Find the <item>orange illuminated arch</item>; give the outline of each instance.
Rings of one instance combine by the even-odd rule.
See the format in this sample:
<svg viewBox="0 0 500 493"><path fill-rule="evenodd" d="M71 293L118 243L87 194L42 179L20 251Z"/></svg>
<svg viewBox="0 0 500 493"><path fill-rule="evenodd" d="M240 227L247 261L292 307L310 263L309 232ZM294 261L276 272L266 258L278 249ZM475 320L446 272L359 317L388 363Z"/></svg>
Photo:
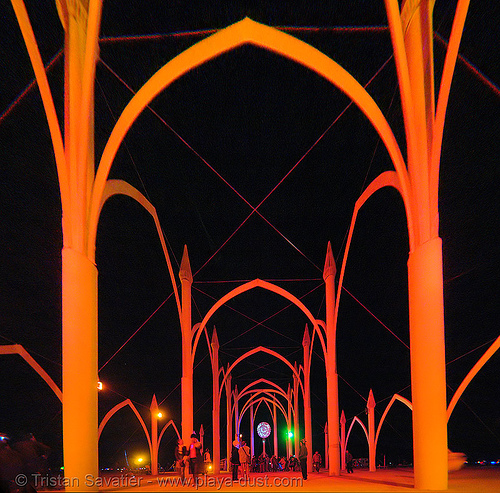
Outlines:
<svg viewBox="0 0 500 493"><path fill-rule="evenodd" d="M174 429L179 440L181 437L181 436L177 427L172 419L170 419L165 425L159 435L158 440L158 449L160 446L160 444L164 434L168 427L168 426L172 426Z"/></svg>
<svg viewBox="0 0 500 493"><path fill-rule="evenodd" d="M456 391L451 400L448 406L447 411L447 419L449 420L452 413L456 405L456 404L471 381L488 360L491 358L500 347L500 336L499 336L476 363L466 376Z"/></svg>
<svg viewBox="0 0 500 493"><path fill-rule="evenodd" d="M118 411L125 406L129 406L134 413L137 417L143 429L147 439L150 450L152 450L152 445L150 436L146 425L142 417L130 399L126 399L112 408L105 416L101 422L98 429L98 437L100 438L102 432L104 427L112 416Z"/></svg>
<svg viewBox="0 0 500 493"><path fill-rule="evenodd" d="M385 187L392 187L399 191L402 196L402 190L400 181L398 175L393 171L386 171L377 176L364 191L355 204L345 249L340 273L335 305L336 309L334 313L334 325L336 326L338 318L339 306L346 266L348 256L358 212L368 199L377 191ZM415 244L415 234L408 221L408 230L410 246L410 252Z"/></svg>
<svg viewBox="0 0 500 493"><path fill-rule="evenodd" d="M404 404L411 410L413 410L412 403L407 399L403 397L398 394L394 394L392 398L384 411L377 428L374 444L376 451L379 436L381 429L383 423L389 411L396 400L400 401Z"/></svg>
<svg viewBox="0 0 500 493"><path fill-rule="evenodd" d="M141 88L131 100L122 113L117 122L104 149L94 182L89 219L91 223L95 221L109 172L117 151L130 127L139 115L156 96L173 82L192 69L222 54L245 44L252 44L276 53L292 60L310 69L329 81L341 90L359 107L379 134L387 149L399 178L409 224L412 225L412 204L409 178L405 163L393 132L378 106L361 84L336 62L310 45L290 35L276 29L246 18L208 37L192 46L174 58L157 71Z"/></svg>
<svg viewBox="0 0 500 493"><path fill-rule="evenodd" d="M264 400L273 404L279 409L285 418L288 426L287 414L282 404L272 393L266 391L263 389L261 390L256 390L253 396L247 401L243 407L239 416L238 423L238 430L240 427L241 421L243 416L248 409L254 404L260 401Z"/></svg>
<svg viewBox="0 0 500 493"><path fill-rule="evenodd" d="M181 320L181 305L175 277L168 251L166 245L164 236L155 207L150 202L145 196L134 187L125 181L117 179L111 179L106 181L105 187L101 199L98 212L89 225L89 239L88 243L89 255L90 260L95 262L95 251L98 223L102 209L107 200L115 195L124 195L133 199L141 205L153 218L167 265L175 296L179 317Z"/></svg>
<svg viewBox="0 0 500 493"><path fill-rule="evenodd" d="M0 353L5 355L10 354L17 354L23 358L39 375L49 386L56 395L62 403L62 393L60 389L50 376L47 373L33 358L24 348L23 346L18 344L12 345L0 345ZM96 384L97 387L97 381Z"/></svg>
<svg viewBox="0 0 500 493"><path fill-rule="evenodd" d="M273 387L282 395L288 399L286 393L280 386L273 382L269 380L264 378L260 378L260 379L254 381L247 385L240 391L239 396L243 395L246 391L252 387L261 383L265 383Z"/></svg>
<svg viewBox="0 0 500 493"><path fill-rule="evenodd" d="M201 332L205 327L212 315L225 303L235 297L245 292L258 287L271 291L287 299L297 306L309 319L313 323L315 330L319 331L317 321L307 307L296 297L286 290L272 283L259 279L255 279L235 288L217 301L207 313L199 325L196 330L196 334L193 346L192 357L192 363L194 363L194 359Z"/></svg>
<svg viewBox="0 0 500 493"><path fill-rule="evenodd" d="M353 427L356 422L361 426L365 434L368 443L369 445L369 434L367 429L363 422L356 416L355 416L349 428L347 435L346 434L345 448L347 451L347 446L350 434Z"/></svg>
<svg viewBox="0 0 500 493"><path fill-rule="evenodd" d="M256 353L260 352L264 352L273 356L274 356L282 361L290 368L294 375L298 378L299 384L301 388L304 396L304 389L298 373L297 369L292 366L289 361L280 354L275 351L268 348L261 346L259 346L248 351L244 354L235 360L235 362L230 366L228 368L224 375L223 379L220 385L219 394L219 399L221 398L222 390L227 379L233 369L242 361Z"/></svg>

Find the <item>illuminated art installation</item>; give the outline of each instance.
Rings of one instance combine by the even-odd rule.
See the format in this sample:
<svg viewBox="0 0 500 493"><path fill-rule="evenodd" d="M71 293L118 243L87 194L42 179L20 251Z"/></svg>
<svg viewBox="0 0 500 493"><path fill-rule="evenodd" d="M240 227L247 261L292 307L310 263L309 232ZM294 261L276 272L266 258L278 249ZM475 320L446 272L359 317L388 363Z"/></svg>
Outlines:
<svg viewBox="0 0 500 493"><path fill-rule="evenodd" d="M443 490L447 488L447 425L444 336L442 255L438 209L439 165L446 108L469 0L458 0L436 103L434 78L432 9L434 1L403 0L400 12L398 0L385 0L399 83L406 137L406 162L390 126L378 106L359 82L334 61L310 45L274 28L246 19L219 31L188 48L158 70L139 90L124 109L109 138L95 172L93 136L94 86L102 5L102 0L55 0L65 35L65 130L64 141L40 53L23 0L11 0L33 67L49 125L58 174L62 208L63 241L62 260L63 362L63 430L65 477L78 479L79 486L69 488L79 490L86 486L85 475L98 476L97 355L97 268L95 264L95 238L102 204L114 193L123 193L136 199L154 215L154 210L144 197L126 183L107 180L115 155L132 124L152 100L172 82L196 67L243 44L252 44L290 59L317 73L344 92L363 112L380 136L396 170L384 173L367 187L359 201L359 208L380 187L391 186L400 191L405 207L410 244L408 266L415 487L420 489ZM326 307L324 350L326 355L329 474L338 476L340 469L339 420L335 338L340 289L335 297L335 264L325 265ZM190 291L192 279L184 261L181 267L182 303L181 307L169 259L166 257L181 318L183 365L182 382L182 434L185 439L193 428L193 360L196 347L192 347ZM309 402L305 405L306 423L311 420ZM318 323L313 321L313 334L320 334ZM341 285L345 268L345 256L340 281Z"/></svg>
<svg viewBox="0 0 500 493"><path fill-rule="evenodd" d="M265 454L265 439L270 435L271 431L271 426L266 422L262 422L257 425L257 432L260 438L262 438L263 450L263 454Z"/></svg>
<svg viewBox="0 0 500 493"><path fill-rule="evenodd" d="M269 436L271 432L271 426L266 422L262 422L257 425L257 432L259 436L260 437L264 439L268 437L270 437Z"/></svg>

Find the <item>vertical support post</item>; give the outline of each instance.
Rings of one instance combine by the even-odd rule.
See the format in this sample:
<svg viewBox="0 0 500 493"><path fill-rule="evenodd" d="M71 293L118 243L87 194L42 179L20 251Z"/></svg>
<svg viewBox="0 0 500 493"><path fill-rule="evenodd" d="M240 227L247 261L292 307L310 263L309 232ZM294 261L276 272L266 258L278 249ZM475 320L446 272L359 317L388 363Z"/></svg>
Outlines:
<svg viewBox="0 0 500 493"><path fill-rule="evenodd" d="M182 340L182 371L181 385L182 437L185 444L190 444L190 437L194 430L193 421L193 376L192 353L191 303L191 288L193 280L189 259L187 246L185 244L179 274L182 290L182 318L181 322Z"/></svg>
<svg viewBox="0 0 500 493"><path fill-rule="evenodd" d="M65 476L69 481L68 491L82 491L86 484L85 477L89 474L96 478L98 477L98 394L97 384L98 380L97 279L98 274L96 266L84 255L71 248L65 247L62 251L62 317L63 335L62 339L63 377L63 395L62 400L63 416L64 458Z"/></svg>
<svg viewBox="0 0 500 493"><path fill-rule="evenodd" d="M341 458L341 470L344 471L346 470L346 462L345 458L346 452L346 429L345 431L346 420L344 411L342 410L341 416L340 419L340 426L341 424L340 431L341 435L340 436Z"/></svg>
<svg viewBox="0 0 500 493"><path fill-rule="evenodd" d="M375 402L372 390L370 388L369 397L367 402L368 416L368 428L369 462L369 471L372 472L376 471L376 460L375 437Z"/></svg>
<svg viewBox="0 0 500 493"><path fill-rule="evenodd" d="M325 450L324 454L325 460L325 467L328 471L329 467L329 463L328 444L328 423L325 423L324 431L325 439L324 450Z"/></svg>
<svg viewBox="0 0 500 493"><path fill-rule="evenodd" d="M158 473L158 407L157 400L154 394L153 397L150 408L151 418L151 474L156 476Z"/></svg>
<svg viewBox="0 0 500 493"><path fill-rule="evenodd" d="M327 359L326 363L327 375L327 407L329 446L329 475L340 476L339 423L338 384L338 379L336 357L336 343L335 308L335 283L336 267L331 248L330 242L328 242L327 251L323 275L326 291L326 319Z"/></svg>
<svg viewBox="0 0 500 493"><path fill-rule="evenodd" d="M68 482L67 491L97 491L97 485L89 486L85 479L89 475L98 478L98 391L97 387L98 353L97 281L98 271L88 255L88 235L87 224L90 192L94 177L94 79L84 80L84 74L93 73L98 55L98 34L102 2L68 1L65 10L61 15L65 32L65 90L64 113L65 155L70 189L61 188L61 194L68 194L62 202L64 206L62 264L62 365L63 393L62 402L64 474ZM93 25L89 26L89 12L91 8ZM87 117L82 119L82 109Z"/></svg>
<svg viewBox="0 0 500 493"><path fill-rule="evenodd" d="M312 439L312 419L311 415L310 392L310 338L308 328L306 323L302 344L303 346L304 374L304 414L305 434L308 450L310 451L309 458L307 465L308 472L312 473L313 469L312 462L312 452L313 448Z"/></svg>
<svg viewBox="0 0 500 493"><path fill-rule="evenodd" d="M409 295L411 380L413 412L413 434L415 481L415 487L420 489L443 490L447 489L448 481L446 393L444 322L442 262L442 247L441 238L437 237L417 247L410 255L408 263Z"/></svg>
<svg viewBox="0 0 500 493"><path fill-rule="evenodd" d="M254 408L253 403L250 407L250 443L251 455L252 459L255 454L255 450L254 423Z"/></svg>
<svg viewBox="0 0 500 493"><path fill-rule="evenodd" d="M294 373L293 380L293 400L294 422L293 438L294 440L294 453L298 458L299 444L299 387L299 383L298 379ZM295 369L297 369L296 362L295 364Z"/></svg>
<svg viewBox="0 0 500 493"><path fill-rule="evenodd" d="M437 236L439 229L438 200L440 136L444 115L440 110L441 117L435 118L435 103L432 11L434 2L428 1L424 2L402 1L400 15L397 0L385 0L393 44L405 122L413 221L412 230L415 240L408 262L410 329L410 349L413 414L413 436L415 487L419 489L446 490L448 485L446 396L442 257L441 239ZM451 82L451 74L448 70L454 65L458 51L457 43L461 34L469 2L460 2L452 31L456 52L450 52L455 61L450 58L442 78ZM442 95L450 89L447 82L440 90L440 103ZM446 103L439 109L444 110Z"/></svg>
<svg viewBox="0 0 500 493"><path fill-rule="evenodd" d="M218 353L219 349L219 343L215 326L214 328L211 341L212 353L212 359L213 399L212 425L213 433L213 449L212 453L213 459L213 471L215 475L220 474L220 418L219 377L219 357Z"/></svg>
<svg viewBox="0 0 500 493"><path fill-rule="evenodd" d="M276 404L273 404L273 438L274 454L277 458L278 456L278 442L277 423L277 417Z"/></svg>
<svg viewBox="0 0 500 493"><path fill-rule="evenodd" d="M227 469L229 472L230 466L230 462L232 442L232 400L231 379L231 375L229 374L226 379L225 383L226 403L226 418L227 422L226 439L226 459ZM229 363L228 368L229 370Z"/></svg>
<svg viewBox="0 0 500 493"><path fill-rule="evenodd" d="M287 423L291 423L291 414L292 398L291 400L292 394L292 390L290 384L288 384L287 395L288 396L287 403ZM287 439L286 444L287 446L286 453L288 459L292 454L292 442L291 438L290 438L287 433ZM297 453L298 455L298 451L297 449Z"/></svg>
<svg viewBox="0 0 500 493"><path fill-rule="evenodd" d="M233 392L234 400L234 425L235 439L239 440L239 407L238 388L236 384Z"/></svg>
<svg viewBox="0 0 500 493"><path fill-rule="evenodd" d="M204 448L204 432L203 423L202 425L201 423L199 432L201 445L202 454L202 456L205 449Z"/></svg>

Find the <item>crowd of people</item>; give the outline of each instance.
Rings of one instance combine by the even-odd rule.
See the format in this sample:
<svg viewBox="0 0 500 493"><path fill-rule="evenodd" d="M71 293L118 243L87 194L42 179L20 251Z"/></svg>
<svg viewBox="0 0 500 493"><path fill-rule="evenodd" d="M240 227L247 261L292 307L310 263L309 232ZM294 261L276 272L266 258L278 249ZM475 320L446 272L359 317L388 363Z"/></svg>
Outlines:
<svg viewBox="0 0 500 493"><path fill-rule="evenodd" d="M300 441L298 457L294 455L288 458L284 456L280 457L274 455L268 456L264 450L260 455L252 455L249 447L246 442L239 437L233 441L229 461L233 480L237 481L239 477L248 478L250 472L263 473L285 471L302 472L303 478L307 480L307 462L308 452L305 439ZM176 470L180 477L184 479L191 475L194 482L199 474L209 473L212 468L211 456L208 448L204 452L196 434L192 433L190 443L186 446L181 438L178 439L175 450ZM313 467L319 472L322 460L320 455L317 451L313 456Z"/></svg>
<svg viewBox="0 0 500 493"><path fill-rule="evenodd" d="M250 449L245 441L236 438L232 444L232 448L230 460L232 473L232 478L234 481L238 480L238 476L241 466L241 471L242 477L248 478L249 472L267 473L268 472L288 471L301 472L304 479L307 479L307 462L308 452L305 439L301 440L298 455L298 457L292 456L288 458L284 456L280 457L274 455L268 456L264 450L259 456L251 455ZM321 455L317 451L313 457L313 464L316 459L316 465L318 473L321 463Z"/></svg>

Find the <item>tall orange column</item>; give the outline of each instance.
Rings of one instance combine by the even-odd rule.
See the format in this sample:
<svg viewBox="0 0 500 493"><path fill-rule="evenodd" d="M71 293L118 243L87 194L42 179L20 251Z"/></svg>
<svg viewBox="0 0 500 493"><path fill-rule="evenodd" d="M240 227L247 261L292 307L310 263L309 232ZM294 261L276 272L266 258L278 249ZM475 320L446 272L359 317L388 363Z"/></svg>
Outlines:
<svg viewBox="0 0 500 493"><path fill-rule="evenodd" d="M190 437L194 430L193 421L193 376L192 353L191 307L191 288L193 280L189 259L187 246L185 245L179 273L182 290L182 318L181 322L182 340L182 372L181 383L182 437L185 444L190 444Z"/></svg>
<svg viewBox="0 0 500 493"><path fill-rule="evenodd" d="M287 395L288 396L287 403L287 422L291 424L292 404L292 399L291 401L292 394L292 390L290 386L290 384L288 384ZM287 439L286 446L287 444L286 453L287 458L290 458L292 454L292 443L291 438L290 438L287 433ZM296 456L298 456L298 449L296 452Z"/></svg>
<svg viewBox="0 0 500 493"><path fill-rule="evenodd" d="M254 431L255 433L254 426L254 410L253 403L250 407L250 449L252 458L255 453L255 440Z"/></svg>
<svg viewBox="0 0 500 493"><path fill-rule="evenodd" d="M440 238L435 238L419 246L410 254L408 264L409 294L411 378L413 413L413 435L415 487L421 489L447 490L448 480L446 392L444 321L442 262L442 247Z"/></svg>
<svg viewBox="0 0 500 493"><path fill-rule="evenodd" d="M310 341L309 332L306 324L302 345L303 345L304 371L304 419L305 437L309 454L307 465L308 472L312 472L312 452L313 448L312 439L312 422L310 398L310 357L309 353L310 345Z"/></svg>
<svg viewBox="0 0 500 493"><path fill-rule="evenodd" d="M150 408L151 418L151 475L158 475L158 407L157 400L155 394L153 396Z"/></svg>
<svg viewBox="0 0 500 493"><path fill-rule="evenodd" d="M97 351L98 341L97 318L97 268L87 257L71 248L62 249L62 285L63 363L63 396L62 401L64 474L70 484L66 491L81 491L86 489L86 477L98 478L98 370Z"/></svg>
<svg viewBox="0 0 500 493"><path fill-rule="evenodd" d="M324 436L325 441L324 448L325 452L324 457L324 464L326 469L329 469L329 465L328 448L328 423L325 423L324 432L325 438Z"/></svg>
<svg viewBox="0 0 500 493"><path fill-rule="evenodd" d="M346 437L345 430L346 420L344 411L341 412L340 423L340 443L341 465L341 470L344 471L346 470L345 453L346 455Z"/></svg>
<svg viewBox="0 0 500 493"><path fill-rule="evenodd" d="M276 404L274 404L273 407L273 439L274 455L279 458L278 449L278 443L277 422L277 417Z"/></svg>
<svg viewBox="0 0 500 493"><path fill-rule="evenodd" d="M368 434L369 456L369 471L372 472L376 471L376 460L375 437L375 402L372 390L370 389L369 395L367 403L368 415Z"/></svg>
<svg viewBox="0 0 500 493"><path fill-rule="evenodd" d="M232 437L232 399L231 380L232 378L230 374L226 378L225 384L226 402L226 418L227 422L226 437L226 468L229 472L230 464L231 450L233 438ZM229 363L228 366L229 369Z"/></svg>
<svg viewBox="0 0 500 493"><path fill-rule="evenodd" d="M299 398L298 400L299 394L299 383L298 379L294 373L293 378L293 400L294 422L294 429L293 433L294 441L294 453L298 458L299 446ZM297 366L295 362L295 369L297 369Z"/></svg>
<svg viewBox="0 0 500 493"><path fill-rule="evenodd" d="M239 439L239 405L238 392L238 388L236 384L233 392L234 400L234 433L238 438Z"/></svg>
<svg viewBox="0 0 500 493"><path fill-rule="evenodd" d="M326 296L325 300L326 306L327 364L327 407L328 429L329 445L328 449L329 459L329 475L340 476L339 420L338 385L338 379L336 357L336 330L334 317L335 309L335 283L336 267L331 248L330 242L328 242L327 252L323 275L326 291Z"/></svg>
<svg viewBox="0 0 500 493"><path fill-rule="evenodd" d="M98 329L97 267L89 258L87 220L90 198L90 191L94 177L94 136L93 125L94 103L93 77L85 80L84 73L91 73L98 55L97 32L89 33L89 7L100 9L99 3L95 1L91 7L88 2L74 1L68 2L63 24L65 29L65 117L64 144L69 183L67 200L61 201L67 206L63 211L64 219L62 261L62 326L63 398L62 402L64 475L69 485L67 491L97 490L94 479L98 477ZM87 37L93 38L91 45L87 45ZM87 117L82 120L82 108ZM65 192L61 186L61 198ZM98 27L98 20L94 27Z"/></svg>
<svg viewBox="0 0 500 493"><path fill-rule="evenodd" d="M213 411L212 415L213 447L212 455L213 459L213 470L214 474L220 474L220 409L219 386L219 359L218 355L219 347L219 343L215 327L214 328L211 341L212 355L212 367L213 389Z"/></svg>
<svg viewBox="0 0 500 493"><path fill-rule="evenodd" d="M412 219L410 234L413 238L408 263L410 328L411 384L412 388L414 467L416 488L435 490L446 490L448 485L445 362L443 290L441 240L438 236L439 226L438 201L440 138L451 76L458 51L458 44L463 28L468 2L459 2L460 15L455 18L452 31L454 51L449 59L447 54L445 68L443 73L438 106L440 118L436 119L435 102L432 12L434 1L402 0L400 14L398 2L394 0L385 0L393 44L406 130L408 169L411 187L411 197L407 195L407 202L411 205Z"/></svg>

